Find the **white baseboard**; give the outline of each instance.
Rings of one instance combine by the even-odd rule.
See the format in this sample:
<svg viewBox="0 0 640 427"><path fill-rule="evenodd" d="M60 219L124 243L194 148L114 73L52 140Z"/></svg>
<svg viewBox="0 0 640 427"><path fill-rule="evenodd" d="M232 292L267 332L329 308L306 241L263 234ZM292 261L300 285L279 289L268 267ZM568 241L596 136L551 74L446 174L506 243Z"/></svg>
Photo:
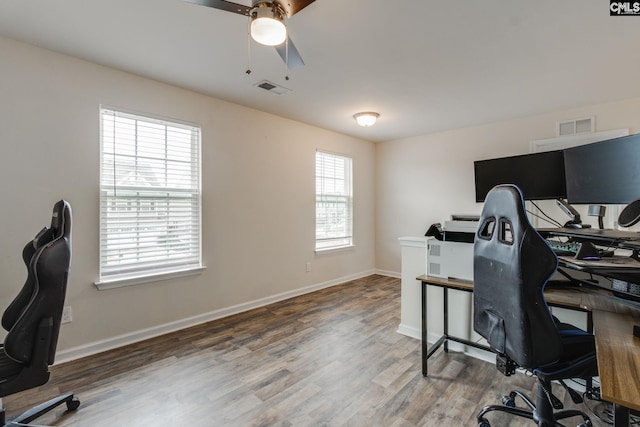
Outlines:
<svg viewBox="0 0 640 427"><path fill-rule="evenodd" d="M338 278L332 280L289 291L252 301L198 315L172 322L102 340L60 351L56 353L56 364L62 363L88 356L151 338L236 314L294 297L310 293L315 291L376 274L381 274L374 269Z"/></svg>
<svg viewBox="0 0 640 427"><path fill-rule="evenodd" d="M385 276L397 278L401 278L401 274L400 273L386 270L375 269L375 274L383 275Z"/></svg>
<svg viewBox="0 0 640 427"><path fill-rule="evenodd" d="M412 338L420 340L422 339L421 334L421 329L409 326L401 323L398 328L397 331L399 333L409 337Z"/></svg>
<svg viewBox="0 0 640 427"><path fill-rule="evenodd" d="M484 350L479 349L469 346L465 354L472 357L491 363L496 363L496 354L492 352Z"/></svg>
<svg viewBox="0 0 640 427"><path fill-rule="evenodd" d="M397 332L408 337L420 340L422 339L421 329L404 324L401 323L398 327ZM436 342L443 335L438 333L432 332L428 332L427 337L427 341L430 345ZM450 345L455 342L449 342Z"/></svg>

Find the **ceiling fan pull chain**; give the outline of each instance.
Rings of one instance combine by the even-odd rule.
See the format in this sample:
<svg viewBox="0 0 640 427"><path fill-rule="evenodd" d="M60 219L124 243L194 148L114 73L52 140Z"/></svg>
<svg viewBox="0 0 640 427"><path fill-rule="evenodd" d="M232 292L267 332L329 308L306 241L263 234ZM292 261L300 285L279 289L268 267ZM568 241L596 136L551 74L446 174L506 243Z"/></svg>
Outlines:
<svg viewBox="0 0 640 427"><path fill-rule="evenodd" d="M287 31L287 36L285 40L285 80L287 81L289 80L288 71L289 47L289 40L288 33Z"/></svg>
<svg viewBox="0 0 640 427"><path fill-rule="evenodd" d="M246 74L249 75L251 74L251 68L250 64L251 60L251 40L250 31L251 19L249 16L247 27L247 67Z"/></svg>

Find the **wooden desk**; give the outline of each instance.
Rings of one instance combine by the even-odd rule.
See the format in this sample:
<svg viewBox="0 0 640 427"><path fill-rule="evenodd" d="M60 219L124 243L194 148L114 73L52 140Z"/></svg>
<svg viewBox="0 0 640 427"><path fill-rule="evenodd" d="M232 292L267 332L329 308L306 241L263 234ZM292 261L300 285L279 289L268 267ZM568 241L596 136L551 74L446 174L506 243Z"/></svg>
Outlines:
<svg viewBox="0 0 640 427"><path fill-rule="evenodd" d="M614 414L617 426L629 426L629 408L640 411L640 339L633 336L632 332L634 324L640 324L640 315L636 313L622 313L595 309L593 312L596 349L601 390L601 395L604 400L614 403Z"/></svg>
<svg viewBox="0 0 640 427"><path fill-rule="evenodd" d="M640 338L635 338L632 333L634 324L640 324L640 307L628 303L612 295L606 290L574 287L556 288L544 291L548 305L586 312L588 329L594 331L602 399L614 403L614 426L629 426L629 408L640 411ZM441 345L447 351L446 341L450 340L488 350L487 346L449 335L447 318L447 290L451 289L473 293L473 283L458 280L422 275L417 278L422 284L422 375L427 376L427 360ZM427 342L426 287L430 285L444 288L444 334L429 348Z"/></svg>

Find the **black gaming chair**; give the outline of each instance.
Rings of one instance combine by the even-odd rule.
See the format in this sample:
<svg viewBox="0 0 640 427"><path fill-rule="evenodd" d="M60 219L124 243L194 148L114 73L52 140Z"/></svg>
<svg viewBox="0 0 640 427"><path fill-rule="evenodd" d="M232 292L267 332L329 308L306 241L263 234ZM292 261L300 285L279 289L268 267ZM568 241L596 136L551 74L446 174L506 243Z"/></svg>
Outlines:
<svg viewBox="0 0 640 427"><path fill-rule="evenodd" d="M22 289L3 314L2 326L9 332L0 348L0 398L15 393L42 385L48 381L50 374L48 368L54 361L65 297L71 257L71 209L68 203L62 199L54 205L50 228L44 228L24 247L22 255L27 268L27 279ZM25 426L30 422L65 402L68 410L76 410L81 402L71 393L67 393L29 410L5 422L5 412L0 403L0 426Z"/></svg>
<svg viewBox="0 0 640 427"><path fill-rule="evenodd" d="M567 410L554 413L553 409L562 409L562 404L551 392L551 381L573 378L589 379L597 375L594 336L568 324L563 324L553 317L543 295L545 284L557 268L557 257L545 241L536 231L528 221L521 192L515 185L498 185L490 191L485 201L474 246L474 330L487 340L492 350L496 352L498 369L506 375L511 375L519 366L533 373L538 378L536 404L520 392L515 390L503 398L504 405L485 406L476 417L480 426L488 427L489 423L485 416L488 412L496 410L535 420L539 426L561 426L558 420L575 416L582 416L582 426L591 426L591 422L587 415L577 410ZM515 396L521 397L529 408L525 410L515 407ZM569 390L573 395L579 397L575 391Z"/></svg>

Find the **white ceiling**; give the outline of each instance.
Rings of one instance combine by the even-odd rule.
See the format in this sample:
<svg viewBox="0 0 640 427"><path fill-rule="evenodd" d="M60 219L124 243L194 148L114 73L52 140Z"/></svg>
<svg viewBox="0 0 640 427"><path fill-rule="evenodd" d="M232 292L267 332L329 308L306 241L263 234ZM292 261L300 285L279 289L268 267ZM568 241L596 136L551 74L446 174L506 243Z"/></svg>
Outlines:
<svg viewBox="0 0 640 427"><path fill-rule="evenodd" d="M273 48L251 44L250 76L244 73L248 66L246 17L177 0L0 0L0 36L5 36L282 116L372 141L382 141L603 102L640 96L639 16L611 17L605 0L439 0L317 0L288 21L289 32L307 66L289 72L290 80L285 82L285 66ZM359 128L352 117L355 112L372 110L382 115L373 128ZM292 89L291 94L275 95L253 86L265 79ZM251 0L237 0L247 6Z"/></svg>

